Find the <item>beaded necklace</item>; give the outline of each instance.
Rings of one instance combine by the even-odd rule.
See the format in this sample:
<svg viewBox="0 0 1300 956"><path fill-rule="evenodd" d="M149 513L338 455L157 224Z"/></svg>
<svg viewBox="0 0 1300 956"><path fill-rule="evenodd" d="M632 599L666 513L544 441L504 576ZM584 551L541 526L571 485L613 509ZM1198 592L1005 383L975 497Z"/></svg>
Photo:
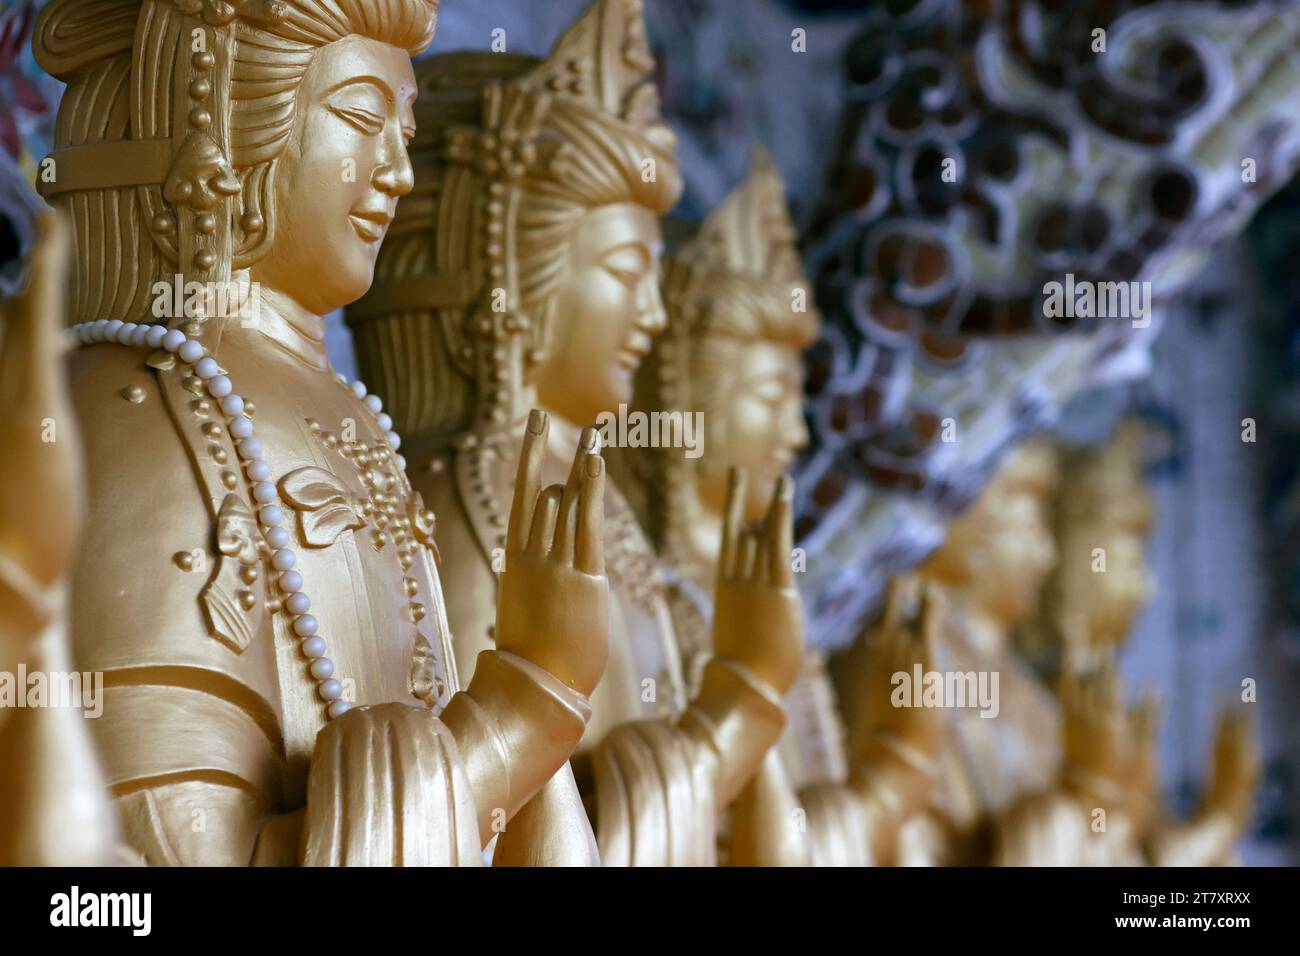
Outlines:
<svg viewBox="0 0 1300 956"><path fill-rule="evenodd" d="M255 436L252 419L244 414L245 402L202 343L175 329L169 330L161 325L127 323L120 320L100 320L74 326L68 331L78 345L114 343L132 347L161 348L176 355L180 361L192 367L193 374L202 381L209 395L218 403L246 475L262 533L270 552L270 564L279 574L277 581L284 609L293 616L291 626L317 685L317 693L326 704L328 719L335 719L352 708L352 704L342 698L343 685L335 675L335 663L327 656L328 644L319 631L319 621L310 613L311 603L301 573L294 569L298 559L289 546L282 499L273 480L269 463L262 457L263 445ZM397 451L401 438L391 430L391 418L382 412L382 401L358 381L349 382L342 374L335 377L375 414L402 472L407 462Z"/></svg>

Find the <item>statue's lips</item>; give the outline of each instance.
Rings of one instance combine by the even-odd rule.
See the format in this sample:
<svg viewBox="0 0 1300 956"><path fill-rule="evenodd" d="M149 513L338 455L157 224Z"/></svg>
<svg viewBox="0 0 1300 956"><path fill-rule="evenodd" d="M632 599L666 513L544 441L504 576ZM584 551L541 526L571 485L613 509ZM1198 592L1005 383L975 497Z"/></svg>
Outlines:
<svg viewBox="0 0 1300 956"><path fill-rule="evenodd" d="M382 239L391 220L387 215L361 212L349 214L349 220L355 230L362 239L368 242L376 242Z"/></svg>
<svg viewBox="0 0 1300 956"><path fill-rule="evenodd" d="M637 371L643 360L645 353L624 347L618 350L616 361L617 365L629 372L633 372Z"/></svg>

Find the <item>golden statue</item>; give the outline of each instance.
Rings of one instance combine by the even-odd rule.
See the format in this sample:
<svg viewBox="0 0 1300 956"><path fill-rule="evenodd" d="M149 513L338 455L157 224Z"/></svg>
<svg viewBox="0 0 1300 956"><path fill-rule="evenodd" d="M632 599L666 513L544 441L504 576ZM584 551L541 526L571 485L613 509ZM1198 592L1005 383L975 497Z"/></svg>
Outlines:
<svg viewBox="0 0 1300 956"><path fill-rule="evenodd" d="M26 292L0 305L0 395L8 412L0 429L0 446L6 449L7 466L0 475L0 680L8 685L0 690L0 793L0 865L101 865L114 860L114 824L86 722L95 706L81 684L81 700L13 700L29 691L28 675L40 674L46 687L69 673L65 588L84 508L79 442L61 373L62 284L69 241L66 226L49 215L39 221Z"/></svg>
<svg viewBox="0 0 1300 956"><path fill-rule="evenodd" d="M1113 661L1154 587L1144 553L1153 518L1153 506L1143 473L1143 429L1136 421L1126 421L1100 449L1066 452L1055 512L1059 559L1044 589L1044 605L1037 627L1028 629L1027 649L1047 666L1060 666L1064 761L1060 780L1041 794L1028 798L998 821L994 859L1009 864L1083 865L1143 861L1156 865L1219 865L1228 861L1248 819L1260 762L1251 719L1244 712L1226 711L1220 717L1205 795L1197 812L1186 821L1171 820L1160 805L1156 702L1149 698L1131 712L1125 712Z"/></svg>
<svg viewBox="0 0 1300 956"><path fill-rule="evenodd" d="M1146 721L1147 733L1137 739L1144 742L1136 758L1138 768L1129 779L1144 783L1132 800L1143 811L1137 819L1146 859L1154 866L1222 866L1236 862L1236 847L1251 821L1252 805L1263 766L1254 720L1249 710L1225 709L1220 715L1212 748L1207 785L1195 814L1185 820L1173 819L1160 805L1157 790L1159 771L1156 755L1154 706Z"/></svg>
<svg viewBox="0 0 1300 956"><path fill-rule="evenodd" d="M644 415L696 416L703 426L701 454L674 447L611 450L611 473L630 476L625 486L660 556L678 644L691 692L697 688L713 652L714 576L723 537L730 468L747 473L742 518L756 522L807 438L802 411L802 352L817 336L818 319L802 268L779 173L763 151L756 152L747 178L666 261L662 285L669 326L637 376L636 407ZM871 735L850 768L822 655L809 649L799 678L785 700L790 722L779 745L737 801L731 825L730 861L739 864L865 863L883 859L900 823L928 799L928 759L909 740ZM888 673L884 685L873 689L874 699L888 699ZM913 633L891 623L889 640ZM883 715L924 719L925 712L899 712Z"/></svg>
<svg viewBox="0 0 1300 956"><path fill-rule="evenodd" d="M935 630L934 652L930 660L936 673L965 677L965 705L938 708L943 722L931 807L903 824L895 861L907 865L970 863L987 859L987 823L1024 794L1040 792L1056 782L1061 761L1060 711L1052 691L1012 648L1012 631L1034 612L1043 582L1055 562L1054 542L1048 520L1048 504L1057 482L1056 456L1048 445L1032 440L1013 451L970 509L949 523L945 542L919 569L920 577L940 593L944 609ZM871 672L860 663L860 656L872 656L871 646L861 644L836 664L841 703L852 735L861 724L854 711L866 697L855 674Z"/></svg>
<svg viewBox="0 0 1300 956"><path fill-rule="evenodd" d="M1225 712L1219 723L1208 789L1197 813L1185 821L1168 820L1160 808L1156 702L1150 695L1130 711L1124 708L1121 683L1108 661L1087 672L1067 671L1061 677L1059 695L1063 716L1063 762L1060 780L1046 791L1022 797L991 823L991 863L1010 866L1213 866L1231 863L1234 847L1247 821L1260 763L1251 721L1245 713Z"/></svg>
<svg viewBox="0 0 1300 956"><path fill-rule="evenodd" d="M70 360L73 402L84 441L89 510L72 584L73 646L78 668L105 673L105 708L94 729L127 844L151 864L481 864L483 845L562 768L581 738L607 651L607 599L602 542L603 461L595 450L579 448L568 484L542 492L537 480L548 437L543 414L529 421L505 546L511 565L502 578L495 647L480 656L472 681L461 691L444 609L433 514L410 487L380 399L331 372L323 341L324 315L364 294L399 198L411 191L415 84L410 55L426 49L435 28L435 0L285 0L232 4L202 0L53 0L38 19L35 49L41 66L67 82L45 195L71 214L76 253L71 288L74 335L84 346ZM570 823L547 838L585 840L586 821L576 799L556 812ZM467 558L443 546L447 568Z"/></svg>
<svg viewBox="0 0 1300 956"><path fill-rule="evenodd" d="M462 670L501 637L491 629L500 569L511 565L501 550L516 437L530 405L544 407L567 442L599 420L610 443L623 441L619 418L631 397L632 376L666 321L658 287L661 215L675 202L681 187L673 135L660 118L640 0L598 0L563 35L545 60L501 53L459 53L418 63L420 131L413 146L418 182L380 256L373 289L347 312L364 375L381 385L410 455L412 483L440 514L443 547L478 558L448 569L448 613ZM717 587L729 611L714 622L715 657L689 701L654 553L625 500L611 481L606 490L606 548L611 596L610 660L574 770L591 815L603 864L707 864L715 861L717 813L751 776L783 725L781 698L796 674L802 636L799 606L788 566L791 489L768 487L766 524L755 532L731 526L733 549ZM542 470L560 475L565 463L553 450ZM579 441L594 444L601 436L589 427ZM567 789L573 781L565 772L552 786Z"/></svg>
<svg viewBox="0 0 1300 956"><path fill-rule="evenodd" d="M1055 496L1053 521L1057 543L1057 562L1043 589L1040 612L1021 637L1023 649L1047 670L1090 671L1113 656L1129 636L1134 619L1150 598L1154 585L1144 555L1155 512L1143 474L1142 429L1136 422L1124 422L1099 450L1065 451L1061 463L1062 480Z"/></svg>

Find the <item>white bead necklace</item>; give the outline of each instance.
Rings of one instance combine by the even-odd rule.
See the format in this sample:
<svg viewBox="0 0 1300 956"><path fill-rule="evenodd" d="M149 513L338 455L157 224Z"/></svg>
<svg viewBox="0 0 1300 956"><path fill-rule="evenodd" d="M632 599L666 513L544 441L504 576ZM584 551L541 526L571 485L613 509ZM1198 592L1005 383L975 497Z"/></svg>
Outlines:
<svg viewBox="0 0 1300 956"><path fill-rule="evenodd" d="M263 445L254 435L253 421L244 413L245 403L202 344L179 331L159 325L128 323L118 320L100 320L73 326L68 332L79 345L114 343L135 347L164 348L192 367L195 375L205 383L206 390L219 404L238 455L243 464L262 532L270 553L270 564L279 574L276 582L283 596L283 608L293 616L291 627L300 640L300 649L307 660L312 678L317 681L317 693L327 706L328 718L333 719L350 710L353 705L342 698L343 686L335 675L335 664L328 656L326 639L318 633L320 623L309 612L311 604L301 573L294 569L298 558L288 547L290 534L284 526L285 516L269 463L262 457ZM406 460L397 452L401 438L391 430L391 418L382 412L382 400L368 392L364 384L336 374L337 380L345 386L376 415L401 471L405 472Z"/></svg>

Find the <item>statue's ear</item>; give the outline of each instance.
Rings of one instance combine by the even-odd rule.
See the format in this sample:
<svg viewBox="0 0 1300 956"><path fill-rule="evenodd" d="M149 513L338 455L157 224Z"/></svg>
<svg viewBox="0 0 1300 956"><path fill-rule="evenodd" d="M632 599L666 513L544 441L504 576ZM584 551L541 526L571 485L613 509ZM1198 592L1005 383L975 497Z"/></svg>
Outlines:
<svg viewBox="0 0 1300 956"><path fill-rule="evenodd" d="M237 270L250 268L268 253L274 240L276 217L274 187L277 158L237 172L242 187L239 194L231 205L232 233L235 241L232 268Z"/></svg>

